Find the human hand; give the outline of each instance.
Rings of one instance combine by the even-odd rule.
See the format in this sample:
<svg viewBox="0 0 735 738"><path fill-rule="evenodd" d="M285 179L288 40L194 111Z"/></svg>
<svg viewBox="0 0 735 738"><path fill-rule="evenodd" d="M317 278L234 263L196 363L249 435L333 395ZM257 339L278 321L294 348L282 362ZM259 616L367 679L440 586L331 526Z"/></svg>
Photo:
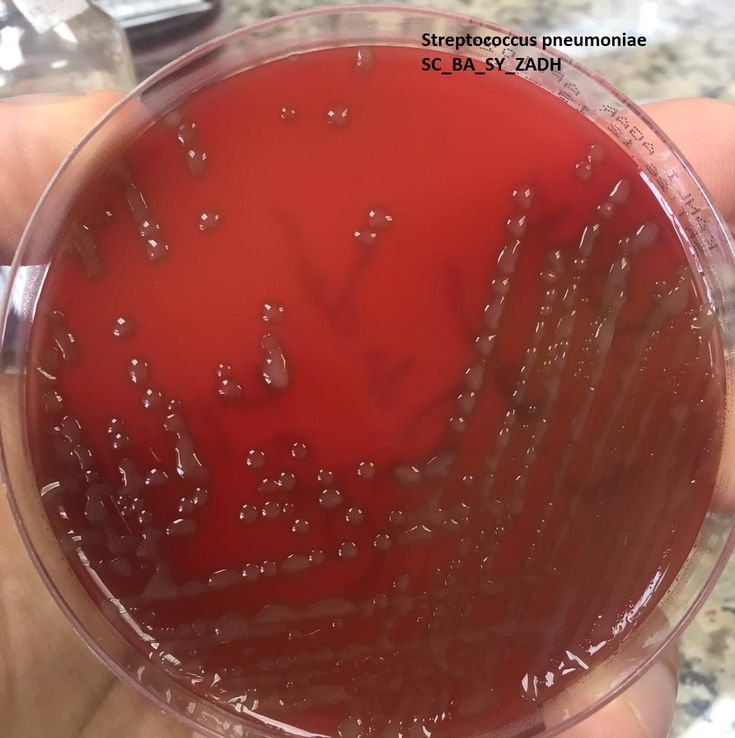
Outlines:
<svg viewBox="0 0 735 738"><path fill-rule="evenodd" d="M14 525L5 498L0 501L0 538L3 554L0 560L0 734L5 738L42 738L52 731L56 738L188 738L196 735L162 714L114 676L91 655L53 601L35 572ZM0 255L9 257L18 242L23 226L49 178L75 141L119 96L110 92L78 98L58 98L41 102L32 99L0 102L0 144L5 164L0 181ZM721 212L729 222L735 221L735 107L709 100L684 100L653 104L647 111L682 149L710 191ZM564 733L563 738L665 738L671 722L676 691L675 652L673 648L621 696L583 722Z"/></svg>

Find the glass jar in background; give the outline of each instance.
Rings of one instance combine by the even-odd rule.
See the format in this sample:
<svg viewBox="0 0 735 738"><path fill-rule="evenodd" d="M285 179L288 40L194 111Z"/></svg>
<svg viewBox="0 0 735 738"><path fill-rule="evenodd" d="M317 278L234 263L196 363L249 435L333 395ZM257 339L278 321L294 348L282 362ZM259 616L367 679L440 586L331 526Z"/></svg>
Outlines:
<svg viewBox="0 0 735 738"><path fill-rule="evenodd" d="M0 0L0 98L34 93L61 94L89 93L97 90L116 88L129 91L135 84L136 80L129 46L124 32L109 15L83 0L59 3L55 0Z"/></svg>

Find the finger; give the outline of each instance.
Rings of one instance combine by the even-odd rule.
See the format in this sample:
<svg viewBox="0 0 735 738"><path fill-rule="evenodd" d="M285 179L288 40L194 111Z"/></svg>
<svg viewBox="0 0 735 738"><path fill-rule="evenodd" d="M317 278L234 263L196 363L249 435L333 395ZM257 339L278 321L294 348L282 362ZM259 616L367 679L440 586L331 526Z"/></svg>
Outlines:
<svg viewBox="0 0 735 738"><path fill-rule="evenodd" d="M676 646L670 646L651 668L617 698L589 717L568 730L561 733L559 738L667 738L672 723L677 689L676 667L677 663ZM577 705L567 704L567 710L576 708L580 709L586 705L584 692L580 692L579 697L582 701Z"/></svg>
<svg viewBox="0 0 735 738"><path fill-rule="evenodd" d="M11 98L0 102L0 151L2 151L3 165L0 175L0 257L6 262L15 249L27 220L50 178L64 158L83 135L122 95L117 91L102 91L89 95L67 97L26 96L21 98Z"/></svg>
<svg viewBox="0 0 735 738"><path fill-rule="evenodd" d="M711 194L717 207L728 222L735 223L735 106L718 100L703 98L695 98L659 102L644 106L645 110L682 151Z"/></svg>

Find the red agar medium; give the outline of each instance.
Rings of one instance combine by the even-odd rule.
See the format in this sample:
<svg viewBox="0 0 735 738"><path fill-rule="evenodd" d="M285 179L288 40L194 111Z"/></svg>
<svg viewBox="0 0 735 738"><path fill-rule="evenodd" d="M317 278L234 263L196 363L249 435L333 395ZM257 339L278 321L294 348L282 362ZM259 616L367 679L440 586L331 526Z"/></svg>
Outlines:
<svg viewBox="0 0 735 738"><path fill-rule="evenodd" d="M692 546L713 491L721 438L722 356L713 313L691 273L680 237L636 164L598 128L548 93L517 77L422 73L419 50L380 47L320 51L254 68L193 94L164 119L142 133L69 215L44 285L33 329L27 397L32 456L50 519L75 571L97 603L112 599L129 617L123 635L199 695L232 710L324 735L455 736L522 718L612 653L646 615L672 581Z"/></svg>

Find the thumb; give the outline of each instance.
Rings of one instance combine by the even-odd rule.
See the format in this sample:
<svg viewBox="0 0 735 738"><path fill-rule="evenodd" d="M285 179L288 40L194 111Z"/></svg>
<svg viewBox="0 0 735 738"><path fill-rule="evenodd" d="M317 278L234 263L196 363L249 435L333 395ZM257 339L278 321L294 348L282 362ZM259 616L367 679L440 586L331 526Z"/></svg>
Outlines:
<svg viewBox="0 0 735 738"><path fill-rule="evenodd" d="M645 110L682 151L709 191L717 207L729 223L735 222L735 106L718 100L703 98L694 98L659 102L644 106Z"/></svg>
<svg viewBox="0 0 735 738"><path fill-rule="evenodd" d="M118 100L122 93L115 91L103 91L83 96L26 96L0 101L0 149L3 153L3 166L0 178L0 262L5 262L11 258L27 220L50 178L66 155L92 124Z"/></svg>
<svg viewBox="0 0 735 738"><path fill-rule="evenodd" d="M669 733L673 718L677 687L677 658L676 647L672 644L655 663L622 694L586 719L560 734L559 738L665 738ZM579 693L568 698L565 707L583 708L589 703L591 696L584 689ZM579 704L574 705L575 697Z"/></svg>

